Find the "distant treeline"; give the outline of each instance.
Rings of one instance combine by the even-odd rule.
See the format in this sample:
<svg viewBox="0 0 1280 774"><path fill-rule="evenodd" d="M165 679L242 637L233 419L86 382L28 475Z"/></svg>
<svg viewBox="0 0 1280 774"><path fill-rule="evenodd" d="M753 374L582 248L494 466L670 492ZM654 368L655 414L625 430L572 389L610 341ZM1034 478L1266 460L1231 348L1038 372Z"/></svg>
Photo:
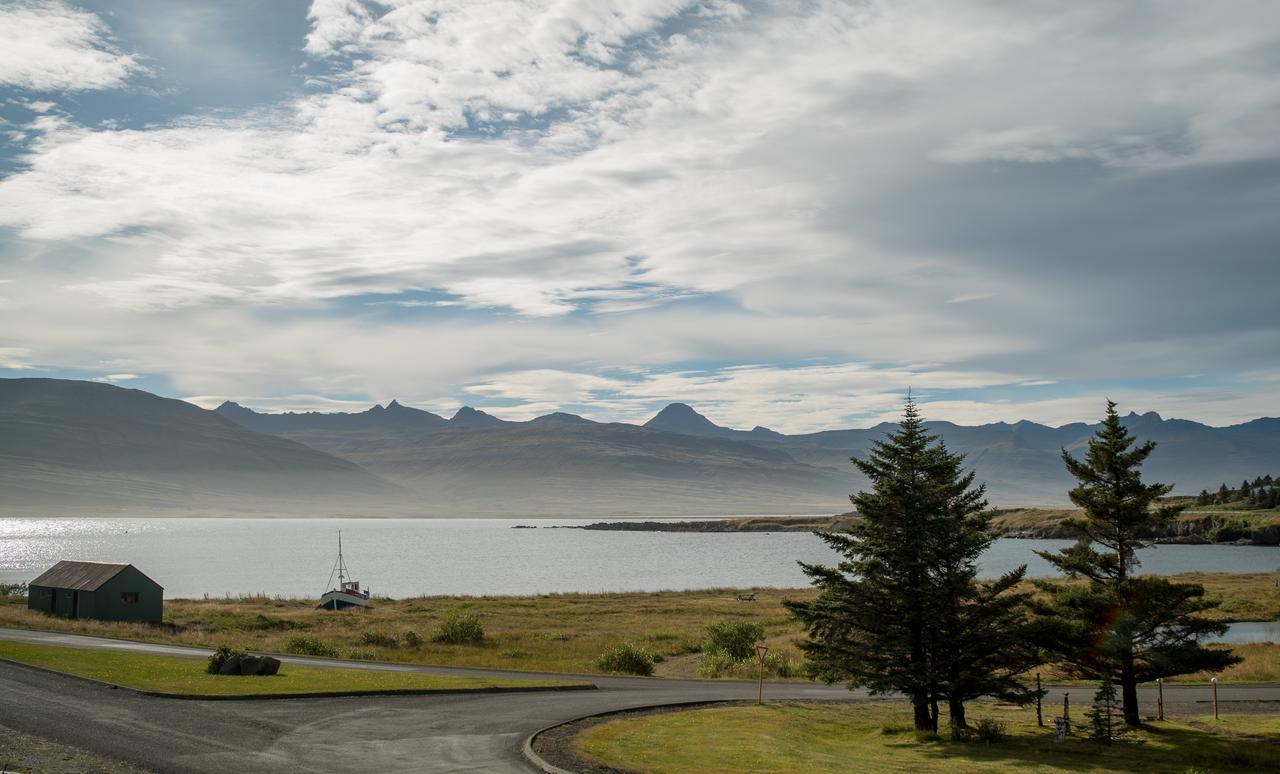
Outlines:
<svg viewBox="0 0 1280 774"><path fill-rule="evenodd" d="M1235 504L1241 504L1241 507L1252 509L1270 509L1280 507L1280 482L1271 475L1258 476L1251 482L1246 479L1236 488L1230 488L1224 482L1215 494L1203 489L1196 498L1196 504L1200 506Z"/></svg>

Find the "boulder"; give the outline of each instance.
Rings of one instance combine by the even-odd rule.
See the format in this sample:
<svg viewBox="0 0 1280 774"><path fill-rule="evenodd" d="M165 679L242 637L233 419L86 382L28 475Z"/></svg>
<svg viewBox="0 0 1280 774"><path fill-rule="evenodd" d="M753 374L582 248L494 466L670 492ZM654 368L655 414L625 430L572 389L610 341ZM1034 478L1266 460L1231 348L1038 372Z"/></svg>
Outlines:
<svg viewBox="0 0 1280 774"><path fill-rule="evenodd" d="M265 676L272 676L277 674L281 665L280 660L269 656L262 657L263 667L259 674Z"/></svg>
<svg viewBox="0 0 1280 774"><path fill-rule="evenodd" d="M262 674L263 666L263 658L255 656L246 656L239 661L239 675L254 676Z"/></svg>
<svg viewBox="0 0 1280 774"><path fill-rule="evenodd" d="M218 672L219 675L236 675L241 674L240 665L242 658L238 655L232 655L223 663Z"/></svg>

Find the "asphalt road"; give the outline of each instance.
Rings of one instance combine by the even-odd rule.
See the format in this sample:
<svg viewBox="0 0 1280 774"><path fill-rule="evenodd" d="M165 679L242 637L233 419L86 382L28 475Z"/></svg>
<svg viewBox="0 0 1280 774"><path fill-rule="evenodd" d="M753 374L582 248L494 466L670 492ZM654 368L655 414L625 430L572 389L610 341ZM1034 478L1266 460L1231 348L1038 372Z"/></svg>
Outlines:
<svg viewBox="0 0 1280 774"><path fill-rule="evenodd" d="M519 754L523 738L543 727L594 713L666 703L755 698L757 686L750 682L583 676L600 690L553 693L331 698L257 701L186 701L141 696L17 666L0 663L0 724L164 772L344 771L349 772L533 772ZM0 628L0 639L204 658L209 651L195 648ZM1280 685L1222 687L1218 690L1224 711L1280 711ZM446 674L529 677L531 673L350 662L285 656L285 662ZM766 683L764 696L768 699L850 699L865 695L836 687L798 683ZM1166 707L1171 717L1208 714L1209 689L1202 687L1165 687ZM1046 699L1046 718L1056 714L1063 689L1054 689ZM1073 703L1085 704L1093 691L1085 687L1071 689ZM1154 711L1154 690L1143 690L1144 710Z"/></svg>

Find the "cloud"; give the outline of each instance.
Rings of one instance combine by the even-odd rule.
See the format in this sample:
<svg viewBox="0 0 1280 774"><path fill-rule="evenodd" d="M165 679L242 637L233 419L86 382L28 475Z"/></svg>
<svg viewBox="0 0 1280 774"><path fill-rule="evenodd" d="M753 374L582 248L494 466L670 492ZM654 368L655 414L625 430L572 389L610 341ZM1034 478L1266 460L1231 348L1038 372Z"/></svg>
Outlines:
<svg viewBox="0 0 1280 774"><path fill-rule="evenodd" d="M141 378L138 374L126 373L118 373L116 374L111 374L95 377L91 380L96 382L113 383Z"/></svg>
<svg viewBox="0 0 1280 774"><path fill-rule="evenodd" d="M0 7L0 29L4 30L5 45L0 48L0 85L41 92L59 91L68 92L109 89L121 86L132 76L146 71L135 55L121 51L112 41L106 24L96 15L58 0L18 0ZM38 103L31 108L44 113L39 107Z"/></svg>
<svg viewBox="0 0 1280 774"><path fill-rule="evenodd" d="M938 409L969 417L1017 387L1024 393L995 413L1029 407L1044 386L1066 393L1190 373L1242 374L1280 356L1270 276L1275 259L1279 120L1275 51L1280 12L1273 3L1027 4L888 2L393 2L318 1L310 7L310 35L280 42L309 52L308 89L251 109L186 115L141 126L103 124L51 109L10 128L27 139L0 185L0 260L24 290L0 306L0 329L18 361L60 365L122 359L121 369L166 375L180 394L264 396L263 401L392 399L447 406L475 399L521 416L581 400L605 417L639 417L663 400L698 399L718 421L800 428L872 419L894 409L904 386L937 391ZM1246 398L1212 403L1215 418L1258 405ZM1270 381L1233 385L1231 394L1263 396ZM115 51L99 22L93 50Z"/></svg>

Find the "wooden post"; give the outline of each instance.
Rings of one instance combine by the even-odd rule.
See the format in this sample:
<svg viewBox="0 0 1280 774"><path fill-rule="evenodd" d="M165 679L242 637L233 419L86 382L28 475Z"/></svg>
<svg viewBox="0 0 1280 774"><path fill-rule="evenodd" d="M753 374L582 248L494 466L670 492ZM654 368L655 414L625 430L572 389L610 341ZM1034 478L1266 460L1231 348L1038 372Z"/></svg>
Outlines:
<svg viewBox="0 0 1280 774"><path fill-rule="evenodd" d="M756 645L756 650L758 654L759 662L759 682L758 705L762 705L763 691L763 682L765 667L765 658L769 648L763 643Z"/></svg>
<svg viewBox="0 0 1280 774"><path fill-rule="evenodd" d="M1041 683L1041 678L1040 673L1036 673L1036 705L1037 723L1038 727L1043 727L1042 708L1042 699L1043 693Z"/></svg>
<svg viewBox="0 0 1280 774"><path fill-rule="evenodd" d="M1157 678L1158 696L1158 720L1163 721L1164 719L1163 684L1162 678Z"/></svg>
<svg viewBox="0 0 1280 774"><path fill-rule="evenodd" d="M1069 697L1069 693L1064 692L1063 699L1063 717L1066 724L1066 733L1070 735Z"/></svg>
<svg viewBox="0 0 1280 774"><path fill-rule="evenodd" d="M1217 677L1211 678L1213 711L1215 720L1219 720L1219 712L1217 688Z"/></svg>

